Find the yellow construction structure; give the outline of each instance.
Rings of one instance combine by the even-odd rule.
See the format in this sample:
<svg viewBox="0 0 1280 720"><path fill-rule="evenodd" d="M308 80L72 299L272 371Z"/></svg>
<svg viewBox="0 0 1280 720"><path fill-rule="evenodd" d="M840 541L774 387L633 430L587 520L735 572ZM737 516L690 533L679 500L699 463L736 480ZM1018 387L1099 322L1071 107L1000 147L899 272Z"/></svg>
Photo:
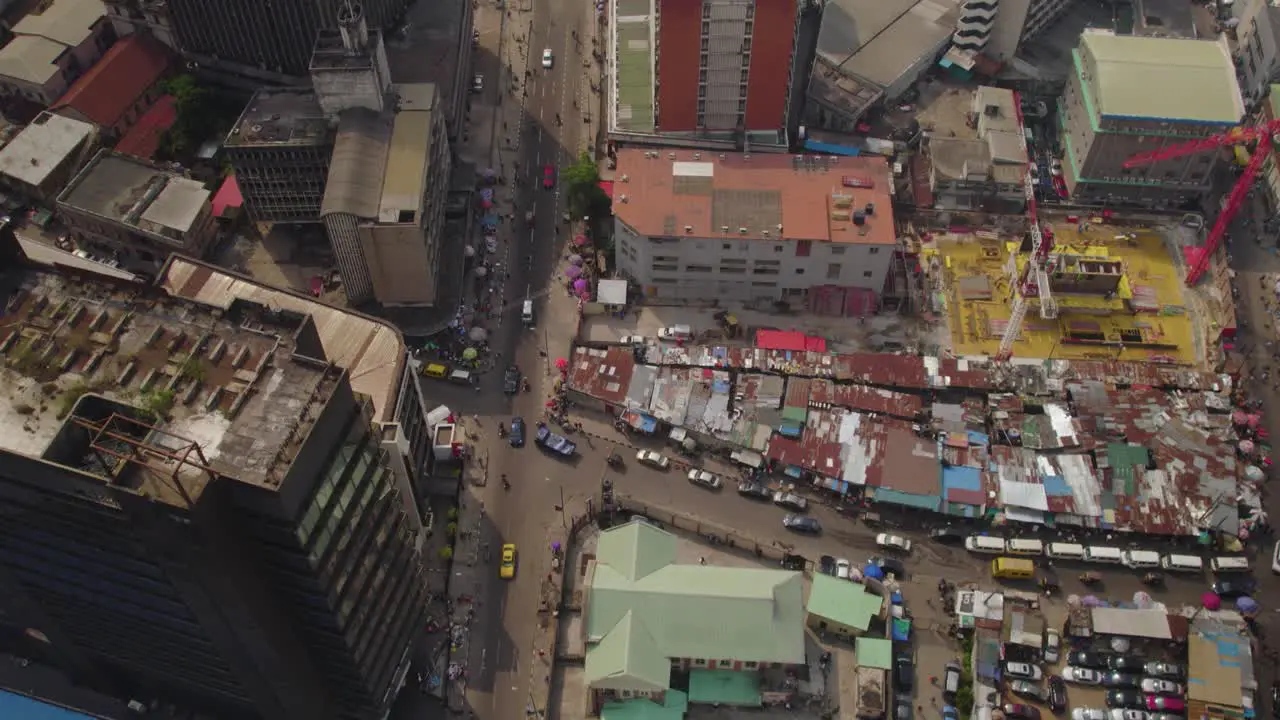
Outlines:
<svg viewBox="0 0 1280 720"><path fill-rule="evenodd" d="M1157 232L1117 230L1116 226L1092 225L1083 230L1075 223L1053 223L1055 246L1048 275L1057 311L1055 319L1044 319L1034 298L1013 351L1016 358L1105 359L1192 365L1197 362L1192 322L1183 303L1183 286L1180 274ZM996 355L1011 314L1013 282L1029 255L1019 252L1019 239L993 237L991 233L956 235L943 233L935 236L935 246L924 250L925 266L940 269L952 351L958 355Z"/></svg>

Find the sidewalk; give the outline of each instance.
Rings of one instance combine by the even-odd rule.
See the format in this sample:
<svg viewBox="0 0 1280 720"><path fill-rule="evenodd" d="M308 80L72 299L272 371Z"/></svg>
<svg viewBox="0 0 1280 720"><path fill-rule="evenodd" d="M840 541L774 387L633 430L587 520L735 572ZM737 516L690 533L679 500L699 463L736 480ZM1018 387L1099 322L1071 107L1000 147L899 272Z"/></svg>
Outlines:
<svg viewBox="0 0 1280 720"><path fill-rule="evenodd" d="M483 503L470 495L464 486L459 498L459 511L456 521L456 538L446 608L450 625L447 640L449 644L448 665L445 674L447 688L446 703L451 710L458 712L466 708L466 695L469 673L482 671L484 644L480 639L473 645L470 640L473 631L480 632L471 626L477 609L481 608L483 589L482 574L487 570L492 550L482 536L481 528L486 515Z"/></svg>

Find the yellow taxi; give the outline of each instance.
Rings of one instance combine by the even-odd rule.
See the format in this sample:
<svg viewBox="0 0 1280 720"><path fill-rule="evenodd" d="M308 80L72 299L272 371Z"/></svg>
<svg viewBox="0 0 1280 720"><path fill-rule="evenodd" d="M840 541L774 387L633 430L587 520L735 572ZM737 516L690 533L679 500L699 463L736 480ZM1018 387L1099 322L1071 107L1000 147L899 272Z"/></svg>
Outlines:
<svg viewBox="0 0 1280 720"><path fill-rule="evenodd" d="M501 579L513 579L516 571L516 545L512 544L504 544L502 547L502 554L499 574Z"/></svg>

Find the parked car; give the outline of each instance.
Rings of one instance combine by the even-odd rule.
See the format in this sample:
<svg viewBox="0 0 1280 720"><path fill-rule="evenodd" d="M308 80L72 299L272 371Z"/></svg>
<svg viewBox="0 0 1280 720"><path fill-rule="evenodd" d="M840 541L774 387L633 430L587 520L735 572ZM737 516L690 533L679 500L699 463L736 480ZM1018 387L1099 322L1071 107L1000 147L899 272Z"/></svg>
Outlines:
<svg viewBox="0 0 1280 720"><path fill-rule="evenodd" d="M666 342L686 341L691 340L693 336L691 327L687 325L675 325L660 328L657 332L658 339Z"/></svg>
<svg viewBox="0 0 1280 720"><path fill-rule="evenodd" d="M1077 666L1068 666L1062 669L1062 676L1066 681L1084 685L1099 685L1102 681L1101 673L1094 669Z"/></svg>
<svg viewBox="0 0 1280 720"><path fill-rule="evenodd" d="M1141 710L1116 708L1108 712L1108 720L1147 720L1147 713Z"/></svg>
<svg viewBox="0 0 1280 720"><path fill-rule="evenodd" d="M932 540L941 544L952 545L958 545L963 544L967 534L953 528L947 527L934 529L929 533Z"/></svg>
<svg viewBox="0 0 1280 720"><path fill-rule="evenodd" d="M1018 662L1006 662L1004 665L1004 672L1007 677L1018 679L1027 679L1036 681L1040 681L1043 677L1043 673L1040 667L1028 663Z"/></svg>
<svg viewBox="0 0 1280 720"><path fill-rule="evenodd" d="M1051 664L1056 664L1060 658L1061 642L1061 636L1059 631L1053 628L1048 628L1045 632L1043 650L1044 662Z"/></svg>
<svg viewBox="0 0 1280 720"><path fill-rule="evenodd" d="M1062 712L1068 705L1067 687L1062 677L1056 675L1049 677L1048 684L1049 689L1047 701L1051 709L1056 713Z"/></svg>
<svg viewBox="0 0 1280 720"><path fill-rule="evenodd" d="M1140 688L1143 692L1151 694L1169 696L1181 696L1185 694L1184 688L1178 683L1168 680L1148 677L1141 680Z"/></svg>
<svg viewBox="0 0 1280 720"><path fill-rule="evenodd" d="M1178 713L1183 713L1186 709L1186 705L1184 699L1152 695L1145 696L1145 705L1148 710L1155 711L1168 711Z"/></svg>
<svg viewBox="0 0 1280 720"><path fill-rule="evenodd" d="M876 565L882 569L887 574L892 574L899 578L905 578L907 574L906 568L903 562L895 558L879 556L872 556L868 559L868 563Z"/></svg>
<svg viewBox="0 0 1280 720"><path fill-rule="evenodd" d="M1107 665L1109 670L1127 673L1142 673L1145 667L1145 658L1139 656L1127 655L1113 655L1108 658Z"/></svg>
<svg viewBox="0 0 1280 720"><path fill-rule="evenodd" d="M894 683L898 692L910 694L914 687L914 677L915 673L914 662L911 654L904 652L898 652L894 658Z"/></svg>
<svg viewBox="0 0 1280 720"><path fill-rule="evenodd" d="M852 567L851 563L848 559L840 558L835 561L835 577L842 579L850 579Z"/></svg>
<svg viewBox="0 0 1280 720"><path fill-rule="evenodd" d="M514 364L507 367L504 372L503 381L503 393L509 395L513 395L519 392L522 375L520 369Z"/></svg>
<svg viewBox="0 0 1280 720"><path fill-rule="evenodd" d="M619 343L623 345L639 346L647 344L647 338L640 335L625 335L620 338Z"/></svg>
<svg viewBox="0 0 1280 720"><path fill-rule="evenodd" d="M1019 718L1023 720L1040 720L1040 713L1038 709L1029 705L1018 703L1007 703L1003 706L1003 710L1006 717Z"/></svg>
<svg viewBox="0 0 1280 720"><path fill-rule="evenodd" d="M799 515L789 514L784 517L783 522L785 528L794 532L816 535L821 533L821 527L818 521L814 518Z"/></svg>
<svg viewBox="0 0 1280 720"><path fill-rule="evenodd" d="M648 465L657 469L664 470L668 469L670 462L668 458L661 454L650 450L641 450L637 452L636 459L638 463Z"/></svg>
<svg viewBox="0 0 1280 720"><path fill-rule="evenodd" d="M1045 699L1045 692L1041 686L1028 680L1014 680L1009 683L1009 691L1015 695L1037 702L1043 702Z"/></svg>
<svg viewBox="0 0 1280 720"><path fill-rule="evenodd" d="M1103 674L1102 684L1107 687L1118 688L1139 688L1142 680L1141 676L1133 674L1115 671Z"/></svg>
<svg viewBox="0 0 1280 720"><path fill-rule="evenodd" d="M762 484L746 480L738 484L737 492L742 496L750 499L764 501L771 501L773 497L773 493L766 487Z"/></svg>
<svg viewBox="0 0 1280 720"><path fill-rule="evenodd" d="M1100 669L1108 667L1108 658L1106 654L1088 651L1073 651L1068 654L1066 662L1070 665L1086 668Z"/></svg>
<svg viewBox="0 0 1280 720"><path fill-rule="evenodd" d="M1108 720L1107 711L1097 708L1074 708L1071 714L1071 720Z"/></svg>
<svg viewBox="0 0 1280 720"><path fill-rule="evenodd" d="M695 469L691 469L688 474L688 479L690 483L714 490L718 490L722 488L722 481L720 477L704 470Z"/></svg>
<svg viewBox="0 0 1280 720"><path fill-rule="evenodd" d="M836 559L829 555L824 555L820 557L819 562L818 569L821 574L832 576L836 575L837 568Z"/></svg>
<svg viewBox="0 0 1280 720"><path fill-rule="evenodd" d="M1152 661L1144 664L1143 674L1150 677L1169 678L1177 680L1184 678L1184 670L1182 666L1176 663L1159 661Z"/></svg>
<svg viewBox="0 0 1280 720"><path fill-rule="evenodd" d="M959 720L959 711L955 706L949 705L944 705L942 712L942 716L943 720Z"/></svg>
<svg viewBox="0 0 1280 720"><path fill-rule="evenodd" d="M484 74L474 74L472 82L472 93L479 93L483 92L484 86Z"/></svg>
<svg viewBox="0 0 1280 720"><path fill-rule="evenodd" d="M911 541L901 536L885 533L881 533L876 536L876 543L879 547L891 550L899 551L905 553L910 553L912 546Z"/></svg>
<svg viewBox="0 0 1280 720"><path fill-rule="evenodd" d="M894 720L913 720L912 696L900 694L895 697L895 705Z"/></svg>
<svg viewBox="0 0 1280 720"><path fill-rule="evenodd" d="M793 493L785 493L780 491L773 494L773 503L777 505L794 511L798 513L804 513L807 509L807 499Z"/></svg>
<svg viewBox="0 0 1280 720"><path fill-rule="evenodd" d="M525 444L525 436L526 430L524 421L522 417L516 416L511 419L509 437L509 443L512 448L522 448Z"/></svg>
<svg viewBox="0 0 1280 720"><path fill-rule="evenodd" d="M543 51L541 63L544 69L550 69L553 67L554 61L552 50L547 48Z"/></svg>
<svg viewBox="0 0 1280 720"><path fill-rule="evenodd" d="M544 189L552 189L555 185L555 168L549 164L544 166L543 173L543 182L542 182Z"/></svg>
<svg viewBox="0 0 1280 720"><path fill-rule="evenodd" d="M1131 689L1114 689L1107 692L1105 698L1106 705L1110 708L1119 708L1142 709L1146 708L1146 703L1144 697L1139 691Z"/></svg>
<svg viewBox="0 0 1280 720"><path fill-rule="evenodd" d="M957 662L953 661L947 663L945 667L942 684L944 697L949 701L953 701L956 692L948 690L948 688L959 688L962 681L962 670L961 665Z"/></svg>
<svg viewBox="0 0 1280 720"><path fill-rule="evenodd" d="M1238 578L1224 579L1214 582L1211 588L1213 593L1225 599L1229 599L1252 594L1256 588L1256 581L1250 577L1240 577Z"/></svg>
<svg viewBox="0 0 1280 720"><path fill-rule="evenodd" d="M1146 715L1146 720L1187 720L1182 713L1162 712L1148 712Z"/></svg>
<svg viewBox="0 0 1280 720"><path fill-rule="evenodd" d="M551 431L549 427L544 424L540 424L535 434L535 443L546 450L565 457L572 457L576 452L576 444L564 437Z"/></svg>

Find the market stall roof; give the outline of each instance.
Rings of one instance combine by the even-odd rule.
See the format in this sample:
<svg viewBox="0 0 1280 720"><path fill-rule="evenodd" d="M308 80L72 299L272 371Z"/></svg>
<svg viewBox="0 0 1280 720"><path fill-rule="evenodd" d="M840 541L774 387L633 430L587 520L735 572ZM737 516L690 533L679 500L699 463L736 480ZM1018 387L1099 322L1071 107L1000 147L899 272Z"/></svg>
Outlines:
<svg viewBox="0 0 1280 720"><path fill-rule="evenodd" d="M1170 624L1170 616L1166 610L1098 607L1092 609L1092 623L1094 632L1098 634L1170 640L1175 637Z"/></svg>
<svg viewBox="0 0 1280 720"><path fill-rule="evenodd" d="M625 305L627 301L627 281L620 279L603 279L598 282L597 289L597 298L598 302L608 305Z"/></svg>

